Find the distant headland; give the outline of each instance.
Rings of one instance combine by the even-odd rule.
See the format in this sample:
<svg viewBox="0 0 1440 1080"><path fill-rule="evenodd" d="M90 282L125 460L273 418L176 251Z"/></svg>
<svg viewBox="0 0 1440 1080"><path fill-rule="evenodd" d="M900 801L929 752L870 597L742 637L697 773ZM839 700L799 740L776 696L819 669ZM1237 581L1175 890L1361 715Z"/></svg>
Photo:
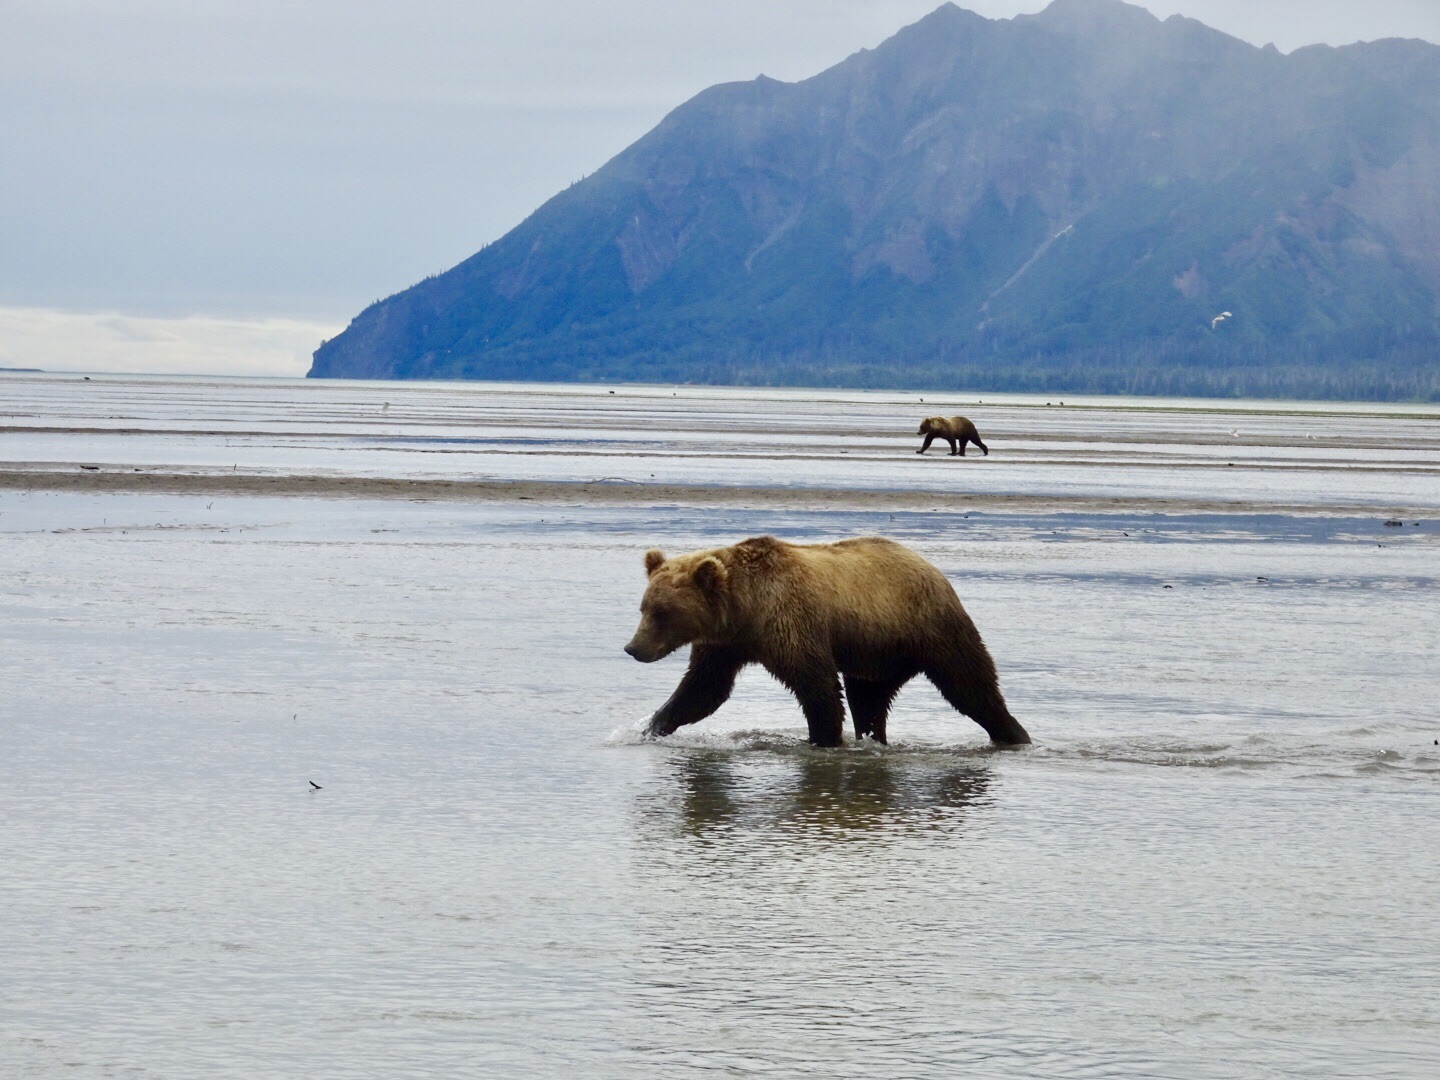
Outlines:
<svg viewBox="0 0 1440 1080"><path fill-rule="evenodd" d="M1118 0L1056 0L1042 14L992 21L948 3L883 43L798 84L762 78L706 89L591 176L556 195L512 231L456 267L371 306L315 353L311 377L623 381L1440 400L1440 46L1407 39L1281 52L1252 46L1179 15L1163 21Z"/></svg>

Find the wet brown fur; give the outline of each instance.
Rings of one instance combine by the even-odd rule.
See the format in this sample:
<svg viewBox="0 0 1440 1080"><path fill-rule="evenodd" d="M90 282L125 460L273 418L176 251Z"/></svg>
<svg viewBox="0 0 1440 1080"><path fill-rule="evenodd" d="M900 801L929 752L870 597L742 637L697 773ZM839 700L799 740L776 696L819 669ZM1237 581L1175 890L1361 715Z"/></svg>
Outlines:
<svg viewBox="0 0 1440 1080"><path fill-rule="evenodd" d="M1000 744L1029 743L1029 736L1004 704L992 658L946 577L927 561L897 543L881 538L856 538L830 544L794 545L767 536L726 547L668 558L653 549L644 556L649 580L641 605L642 621L626 651L645 663L659 660L687 643L691 648L689 668L673 695L651 718L649 733L660 737L713 714L728 698L740 669L758 662L795 694L806 716L812 744L839 746L844 726L843 682L856 734L885 743L887 711L901 686L923 672L956 709L975 720Z"/></svg>
<svg viewBox="0 0 1440 1080"><path fill-rule="evenodd" d="M974 423L964 416L944 417L937 416L927 418L921 422L917 434L925 436L924 444L916 453L923 454L928 449L934 439L939 438L950 444L951 456L965 456L966 443L972 443L977 446L988 456L988 446L981 440Z"/></svg>

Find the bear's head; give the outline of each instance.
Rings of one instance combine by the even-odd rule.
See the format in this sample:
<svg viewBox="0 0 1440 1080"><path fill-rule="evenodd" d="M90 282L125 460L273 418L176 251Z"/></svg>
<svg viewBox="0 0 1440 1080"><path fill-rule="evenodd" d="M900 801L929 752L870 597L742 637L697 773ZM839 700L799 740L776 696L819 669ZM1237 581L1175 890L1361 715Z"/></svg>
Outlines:
<svg viewBox="0 0 1440 1080"><path fill-rule="evenodd" d="M641 604L641 623L624 651L643 663L658 661L682 646L713 637L724 621L722 602L728 570L717 554L703 552L667 560L662 551L652 550L645 554L645 565L649 580Z"/></svg>
<svg viewBox="0 0 1440 1080"><path fill-rule="evenodd" d="M943 418L939 417L930 417L922 421L917 432L918 435L925 435L934 432L939 433L943 427Z"/></svg>

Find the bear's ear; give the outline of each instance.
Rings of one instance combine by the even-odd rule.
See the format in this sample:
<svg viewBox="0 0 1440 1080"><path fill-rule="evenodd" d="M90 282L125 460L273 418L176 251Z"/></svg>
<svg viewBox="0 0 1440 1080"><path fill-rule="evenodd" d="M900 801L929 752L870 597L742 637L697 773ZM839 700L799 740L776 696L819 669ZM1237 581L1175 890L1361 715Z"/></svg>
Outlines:
<svg viewBox="0 0 1440 1080"><path fill-rule="evenodd" d="M714 556L709 556L698 563L693 572L693 579L698 587L708 594L713 594L724 586L727 576L727 571L723 563Z"/></svg>
<svg viewBox="0 0 1440 1080"><path fill-rule="evenodd" d="M666 560L664 553L657 549L648 550L643 558L647 576L652 576L656 571Z"/></svg>

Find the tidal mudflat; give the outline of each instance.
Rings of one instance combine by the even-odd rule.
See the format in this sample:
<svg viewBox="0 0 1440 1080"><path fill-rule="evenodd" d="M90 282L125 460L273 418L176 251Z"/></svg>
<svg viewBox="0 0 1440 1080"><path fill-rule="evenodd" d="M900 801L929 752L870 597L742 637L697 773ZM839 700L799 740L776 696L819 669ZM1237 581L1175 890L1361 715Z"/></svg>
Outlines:
<svg viewBox="0 0 1440 1080"><path fill-rule="evenodd" d="M0 375L0 1072L33 1077L711 1076L996 1077L1428 1076L1440 1051L1440 715L1440 409L956 397L924 395L121 379ZM719 715L661 745L640 742L634 728L674 687L683 658L642 667L619 651L634 627L646 547L680 551L767 532L800 541L881 532L914 546L949 574L996 657L1011 708L1037 739L1031 750L996 753L922 681L906 689L891 717L892 746L810 751L797 707L764 673L748 673ZM915 457L917 418L937 411L972 415L993 450L988 458Z"/></svg>

